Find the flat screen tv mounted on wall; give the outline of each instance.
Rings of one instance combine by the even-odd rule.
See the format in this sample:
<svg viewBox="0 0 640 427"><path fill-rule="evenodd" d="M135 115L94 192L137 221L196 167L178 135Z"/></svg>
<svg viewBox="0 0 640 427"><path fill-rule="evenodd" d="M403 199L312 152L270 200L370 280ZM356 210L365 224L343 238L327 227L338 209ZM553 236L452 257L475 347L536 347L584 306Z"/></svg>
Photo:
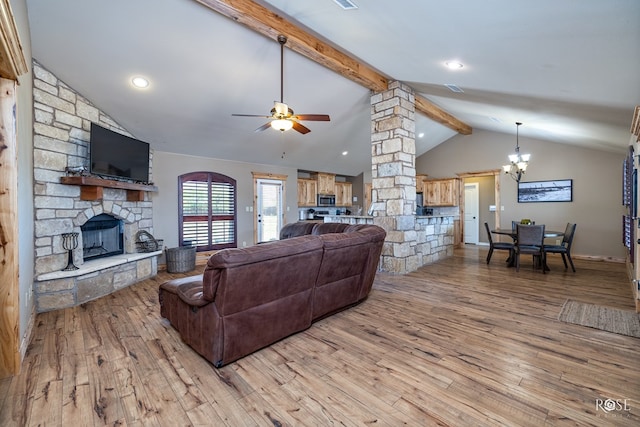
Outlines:
<svg viewBox="0 0 640 427"><path fill-rule="evenodd" d="M149 144L145 142L123 135L92 123L90 137L90 173L94 175L146 183L149 181Z"/></svg>

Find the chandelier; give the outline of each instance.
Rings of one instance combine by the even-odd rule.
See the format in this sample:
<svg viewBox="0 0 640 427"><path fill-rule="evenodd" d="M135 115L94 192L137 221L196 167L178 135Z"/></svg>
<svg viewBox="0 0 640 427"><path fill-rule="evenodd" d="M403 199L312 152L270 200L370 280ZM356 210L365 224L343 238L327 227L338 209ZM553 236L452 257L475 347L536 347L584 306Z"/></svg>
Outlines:
<svg viewBox="0 0 640 427"><path fill-rule="evenodd" d="M519 126L523 124L520 122L516 122L517 127L516 130L516 143L515 154L509 155L510 164L504 165L503 168L506 174L510 175L516 182L520 182L522 176L525 172L527 168L529 159L530 159L530 154L520 154L519 149L518 132Z"/></svg>

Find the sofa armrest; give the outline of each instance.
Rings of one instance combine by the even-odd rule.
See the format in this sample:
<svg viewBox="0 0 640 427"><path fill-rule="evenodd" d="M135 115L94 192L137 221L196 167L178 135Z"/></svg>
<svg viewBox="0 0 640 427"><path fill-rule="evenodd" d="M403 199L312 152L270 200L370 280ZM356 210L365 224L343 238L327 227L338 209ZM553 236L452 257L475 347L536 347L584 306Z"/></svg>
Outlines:
<svg viewBox="0 0 640 427"><path fill-rule="evenodd" d="M186 303L192 306L200 307L209 303L203 296L203 274L197 275L170 280L161 284L159 289L176 295Z"/></svg>

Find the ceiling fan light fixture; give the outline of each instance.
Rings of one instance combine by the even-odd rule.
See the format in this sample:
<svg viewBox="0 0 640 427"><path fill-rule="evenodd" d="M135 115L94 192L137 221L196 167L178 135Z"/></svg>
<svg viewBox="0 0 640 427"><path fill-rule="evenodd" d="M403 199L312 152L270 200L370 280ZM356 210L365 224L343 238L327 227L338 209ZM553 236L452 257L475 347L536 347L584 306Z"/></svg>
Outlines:
<svg viewBox="0 0 640 427"><path fill-rule="evenodd" d="M270 124L273 129L279 130L283 132L289 130L293 127L293 122L289 120L283 119L277 119L272 121L271 122Z"/></svg>
<svg viewBox="0 0 640 427"><path fill-rule="evenodd" d="M280 102L275 102L275 104L274 109L276 114L282 116L287 116L289 108L288 108L287 104Z"/></svg>
<svg viewBox="0 0 640 427"><path fill-rule="evenodd" d="M264 131L270 127L283 132L293 128L296 131L302 134L310 133L310 129L299 122L304 120L315 121L330 121L329 115L325 114L302 114L294 115L294 111L286 104L283 102L284 74L284 46L287 40L286 36L282 35L278 35L277 39L280 45L280 101L275 101L274 106L271 110L269 116L246 114L232 114L232 116L261 117L272 119L271 121L264 124L255 130L257 132Z"/></svg>

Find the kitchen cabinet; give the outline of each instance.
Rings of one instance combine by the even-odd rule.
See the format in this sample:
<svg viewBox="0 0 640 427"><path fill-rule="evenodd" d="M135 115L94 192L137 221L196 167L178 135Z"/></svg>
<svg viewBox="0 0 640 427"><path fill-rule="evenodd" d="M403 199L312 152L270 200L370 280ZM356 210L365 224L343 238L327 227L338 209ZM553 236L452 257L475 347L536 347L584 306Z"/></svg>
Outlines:
<svg viewBox="0 0 640 427"><path fill-rule="evenodd" d="M311 206L315 207L317 204L317 181L313 179L298 179L297 183L298 185L297 200L298 198L298 206Z"/></svg>
<svg viewBox="0 0 640 427"><path fill-rule="evenodd" d="M424 181L423 196L423 200L424 206L458 206L458 194L459 180L455 178L450 179L434 180L428 180Z"/></svg>
<svg viewBox="0 0 640 427"><path fill-rule="evenodd" d="M416 193L424 193L424 182L427 178L428 175L424 174L416 174Z"/></svg>
<svg viewBox="0 0 640 427"><path fill-rule="evenodd" d="M352 206L352 183L348 182L335 182L334 189L335 187L336 206Z"/></svg>
<svg viewBox="0 0 640 427"><path fill-rule="evenodd" d="M311 175L316 179L317 183L317 190L318 194L333 195L335 194L335 174L323 173L318 172Z"/></svg>

